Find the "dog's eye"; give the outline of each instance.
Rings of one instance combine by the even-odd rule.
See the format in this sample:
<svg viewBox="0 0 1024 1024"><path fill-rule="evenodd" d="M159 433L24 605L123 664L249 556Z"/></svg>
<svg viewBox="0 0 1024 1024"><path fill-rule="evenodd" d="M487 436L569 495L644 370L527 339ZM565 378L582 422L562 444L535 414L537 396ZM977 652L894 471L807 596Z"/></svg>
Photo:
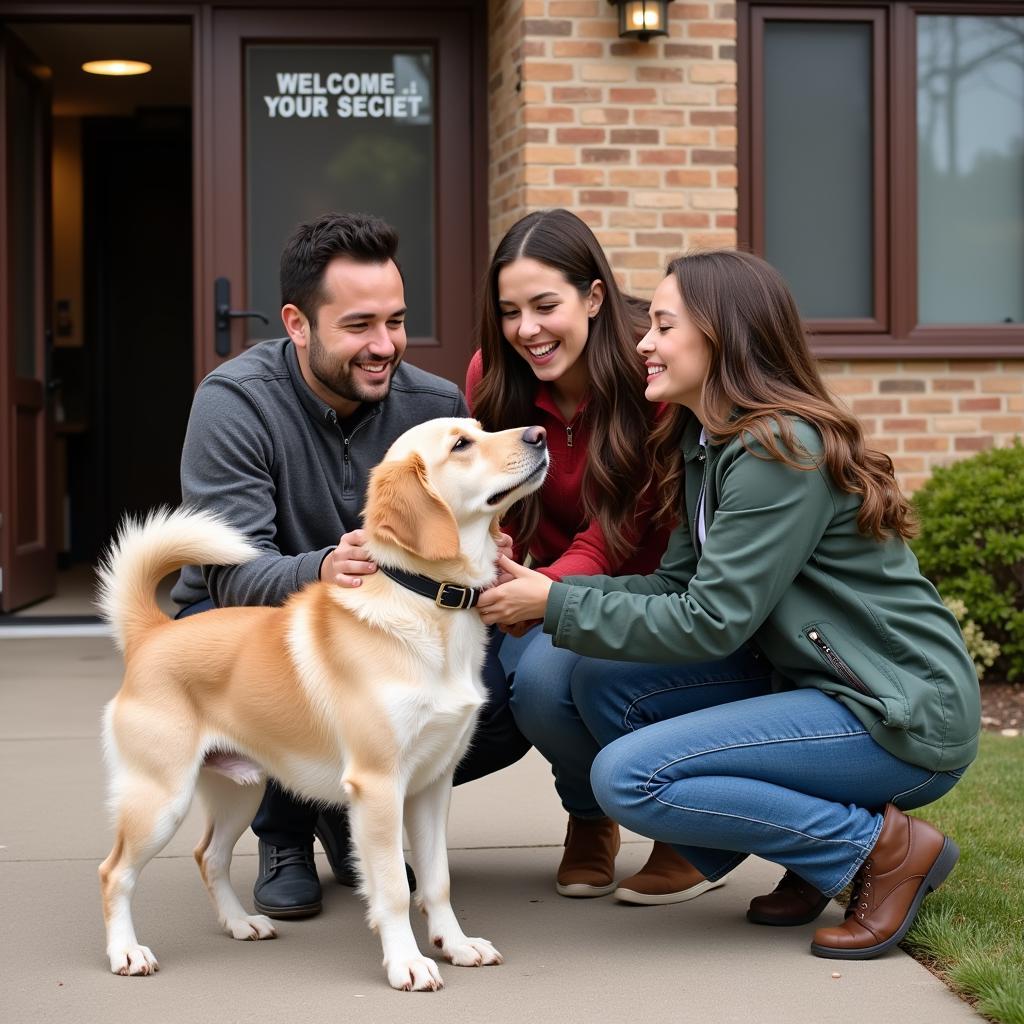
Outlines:
<svg viewBox="0 0 1024 1024"><path fill-rule="evenodd" d="M473 442L469 439L465 437L460 437L455 443L451 450L453 452L464 450L472 446Z"/></svg>

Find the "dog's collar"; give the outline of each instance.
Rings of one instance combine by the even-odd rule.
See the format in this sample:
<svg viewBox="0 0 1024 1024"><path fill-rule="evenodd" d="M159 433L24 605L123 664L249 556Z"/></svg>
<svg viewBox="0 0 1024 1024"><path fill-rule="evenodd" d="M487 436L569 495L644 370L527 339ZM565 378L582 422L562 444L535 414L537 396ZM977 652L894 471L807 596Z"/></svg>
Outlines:
<svg viewBox="0 0 1024 1024"><path fill-rule="evenodd" d="M439 582L420 574L413 574L394 568L390 568L380 565L380 570L404 587L418 594L432 599L437 607L449 610L461 610L475 607L483 590L460 585L452 582Z"/></svg>

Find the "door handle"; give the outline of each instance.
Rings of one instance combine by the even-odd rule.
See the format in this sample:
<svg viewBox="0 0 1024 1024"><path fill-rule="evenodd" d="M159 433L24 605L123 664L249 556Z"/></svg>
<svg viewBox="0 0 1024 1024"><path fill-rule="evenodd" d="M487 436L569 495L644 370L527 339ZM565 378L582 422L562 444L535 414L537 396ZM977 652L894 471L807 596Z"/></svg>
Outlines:
<svg viewBox="0 0 1024 1024"><path fill-rule="evenodd" d="M235 318L256 318L269 326L269 320L262 312L246 310L232 310L230 296L230 280L225 277L218 277L214 283L215 325L215 353L219 356L230 356L231 345L230 338L231 320Z"/></svg>

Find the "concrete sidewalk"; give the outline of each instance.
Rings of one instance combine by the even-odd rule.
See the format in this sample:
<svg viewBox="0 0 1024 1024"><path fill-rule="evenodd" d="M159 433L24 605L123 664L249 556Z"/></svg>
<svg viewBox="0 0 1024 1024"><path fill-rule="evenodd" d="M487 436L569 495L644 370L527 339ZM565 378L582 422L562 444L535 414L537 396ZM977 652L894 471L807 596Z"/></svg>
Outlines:
<svg viewBox="0 0 1024 1024"><path fill-rule="evenodd" d="M281 923L278 941L238 943L220 932L190 853L201 826L195 811L164 853L145 870L135 902L137 932L161 960L161 972L150 978L116 978L106 963L96 868L110 848L98 738L99 711L120 685L120 660L106 639L38 640L0 640L0 785L5 811L0 829L0 1019L7 1024L183 1024L217 1022L474 1022L678 1021L727 1022L852 1022L954 1024L982 1019L900 950L876 961L845 963L814 958L807 949L814 926L786 930L754 927L743 920L749 898L774 887L781 870L752 859L730 876L728 884L688 904L655 908L627 907L605 899L578 902L557 897L552 884L565 824L545 763L534 753L510 770L456 791L451 820L453 903L469 934L488 936L507 958L502 967L469 970L442 964L446 987L441 993L405 994L389 990L380 963L380 943L365 927L362 907L351 891L334 885L322 855L318 856L325 897L322 916L305 922ZM237 848L233 880L247 905L256 871L255 838L248 832ZM649 842L629 835L618 862L621 876L641 865ZM834 905L821 920L840 919Z"/></svg>

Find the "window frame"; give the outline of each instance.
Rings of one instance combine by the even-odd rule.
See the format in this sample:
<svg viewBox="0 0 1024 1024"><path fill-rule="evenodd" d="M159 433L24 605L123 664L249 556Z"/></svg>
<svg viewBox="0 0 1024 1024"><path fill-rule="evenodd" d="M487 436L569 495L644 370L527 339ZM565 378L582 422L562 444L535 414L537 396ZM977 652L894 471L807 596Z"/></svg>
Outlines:
<svg viewBox="0 0 1024 1024"><path fill-rule="evenodd" d="M962 0L891 0L870 4L862 0L839 0L825 4L820 0L740 0L737 8L739 247L764 254L764 136L763 43L765 22L776 20L831 21L867 21L873 25L872 109L874 116L873 193L874 317L857 319L808 319L807 324L815 354L831 359L920 357L961 358L1018 358L1024 355L1024 324L921 325L918 320L917 195L917 44L916 20L919 15L1024 16L1023 2L966 2Z"/></svg>

